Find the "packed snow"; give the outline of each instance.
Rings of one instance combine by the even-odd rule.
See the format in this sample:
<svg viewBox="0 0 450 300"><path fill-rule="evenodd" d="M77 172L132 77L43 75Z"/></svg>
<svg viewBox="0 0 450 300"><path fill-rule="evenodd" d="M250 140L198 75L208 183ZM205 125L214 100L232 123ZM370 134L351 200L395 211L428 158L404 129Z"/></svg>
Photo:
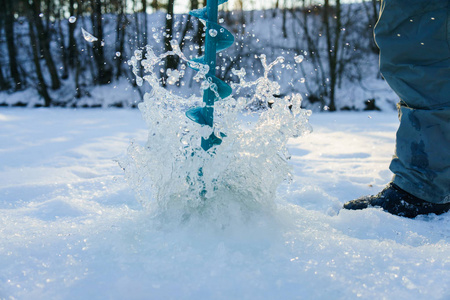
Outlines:
<svg viewBox="0 0 450 300"><path fill-rule="evenodd" d="M393 151L398 120L395 112L314 113L309 120L314 130L310 135L291 140L289 146L293 176L291 183L283 183L278 190L276 204L271 211L256 212L246 219L238 217L227 227L217 226L212 219L181 222L153 215L141 206L125 181L123 173L117 162L125 153L130 143L144 143L147 138L147 130L138 110L28 109L3 108L0 115L0 299L357 299L450 299L450 214L423 216L413 219L397 217L375 208L359 211L340 211L342 203L364 194L377 193L392 177L388 167Z"/></svg>

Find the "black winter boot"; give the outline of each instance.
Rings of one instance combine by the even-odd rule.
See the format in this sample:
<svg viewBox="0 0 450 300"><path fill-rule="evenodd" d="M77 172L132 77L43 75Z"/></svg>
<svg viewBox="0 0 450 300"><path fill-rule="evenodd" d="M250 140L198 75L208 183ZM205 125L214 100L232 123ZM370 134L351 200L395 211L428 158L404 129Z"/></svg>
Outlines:
<svg viewBox="0 0 450 300"><path fill-rule="evenodd" d="M404 217L413 218L419 215L423 215L433 213L437 215L444 213L450 210L450 203L440 204L436 204L425 201L414 196L403 190L392 182L386 188L376 195L372 196L365 196L349 202L345 203L343 209L356 210L364 209L370 207L380 207L384 210L392 214Z"/></svg>

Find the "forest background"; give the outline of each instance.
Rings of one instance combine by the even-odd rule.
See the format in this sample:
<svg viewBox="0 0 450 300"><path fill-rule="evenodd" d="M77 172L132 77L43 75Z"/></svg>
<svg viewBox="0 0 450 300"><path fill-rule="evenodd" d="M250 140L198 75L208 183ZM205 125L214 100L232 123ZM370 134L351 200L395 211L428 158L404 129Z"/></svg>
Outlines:
<svg viewBox="0 0 450 300"><path fill-rule="evenodd" d="M33 107L48 106L75 107L136 107L150 87L137 84L128 62L135 52L148 45L157 53L171 51L170 40L176 40L186 57L191 58L202 55L205 33L203 24L187 13L206 5L206 0L107 0L0 0L3 8L0 12L0 105ZM294 92L303 94L303 106L315 110L377 110L395 107L396 97L389 90L378 70L378 50L373 38L373 28L378 18L379 0L342 1L286 0L267 1L259 0L246 1L234 0L220 6L219 22L236 36L235 44L217 56L217 75L227 81L238 81L232 70L246 70L248 80L255 80L265 72L260 61L262 53L270 63L279 56L285 57L284 63L277 66L270 76L281 84L279 96ZM180 58L169 56L161 64L156 72L161 80L161 84L175 93L187 94L200 93L200 84L193 79L194 74ZM252 108L265 107L265 103L253 103ZM175 73L175 80L166 80Z"/></svg>

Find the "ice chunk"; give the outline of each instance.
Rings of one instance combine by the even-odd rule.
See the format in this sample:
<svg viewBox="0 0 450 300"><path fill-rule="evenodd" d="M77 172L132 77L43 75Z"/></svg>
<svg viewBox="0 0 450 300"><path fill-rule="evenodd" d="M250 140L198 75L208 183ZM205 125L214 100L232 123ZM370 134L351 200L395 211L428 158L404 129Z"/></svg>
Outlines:
<svg viewBox="0 0 450 300"><path fill-rule="evenodd" d="M94 42L98 41L98 38L97 38L90 33L85 30L86 29L81 28L83 36L84 39L89 42Z"/></svg>

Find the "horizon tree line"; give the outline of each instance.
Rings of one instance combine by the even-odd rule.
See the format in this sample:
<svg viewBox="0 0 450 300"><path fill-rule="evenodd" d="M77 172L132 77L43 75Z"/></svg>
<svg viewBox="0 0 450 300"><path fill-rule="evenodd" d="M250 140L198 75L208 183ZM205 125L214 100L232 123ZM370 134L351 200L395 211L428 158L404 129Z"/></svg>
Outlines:
<svg viewBox="0 0 450 300"><path fill-rule="evenodd" d="M202 23L186 14L175 16L175 7L180 4L179 0L24 0L0 0L3 8L0 12L0 50L2 54L0 61L0 90L12 93L30 88L34 88L44 100L44 106L61 105L76 103L76 99L89 95L89 86L104 85L127 77L131 85L141 93L125 63L132 54L129 48L144 47L155 33L150 31L149 17L150 13L162 11L167 15L164 21L157 29L162 31L161 45L163 50L170 50L170 40L177 38L182 49L189 43L197 45L196 54L201 55L204 36L204 27ZM315 75L315 83L308 86L309 101L321 101L322 105L332 111L337 109L335 95L336 89L343 77L346 65L351 63L355 56L349 55L345 42L348 37L345 27L358 26L366 29L373 27L378 17L379 1L375 0L361 1L366 14L365 20L353 20L349 8L339 0L330 1L296 0L276 0L270 8L271 14L266 15L267 5L263 16L282 19L281 34L285 39L296 39L291 35L300 30L303 36L293 48L297 50L306 50L311 54L307 57L318 69ZM257 1L236 0L233 5L225 5L221 12L227 26L237 33L244 34L242 25L255 21L255 9L259 7ZM198 9L206 5L206 0L191 0L185 3L186 10ZM247 53L237 47L235 63L253 59L252 53ZM177 69L180 61L170 56L165 62L164 69ZM91 41L81 38L81 28L86 28L96 39ZM376 48L370 38L370 30L366 30L369 48L376 53ZM233 66L230 62L220 76L227 76ZM59 98L61 88L71 93L63 99ZM287 23L288 18L295 21L290 30ZM105 28L114 28L114 32L105 32ZM105 46L105 38L114 40ZM160 78L165 85L164 71ZM244 14L244 9L253 9ZM185 36L190 36L188 42Z"/></svg>

